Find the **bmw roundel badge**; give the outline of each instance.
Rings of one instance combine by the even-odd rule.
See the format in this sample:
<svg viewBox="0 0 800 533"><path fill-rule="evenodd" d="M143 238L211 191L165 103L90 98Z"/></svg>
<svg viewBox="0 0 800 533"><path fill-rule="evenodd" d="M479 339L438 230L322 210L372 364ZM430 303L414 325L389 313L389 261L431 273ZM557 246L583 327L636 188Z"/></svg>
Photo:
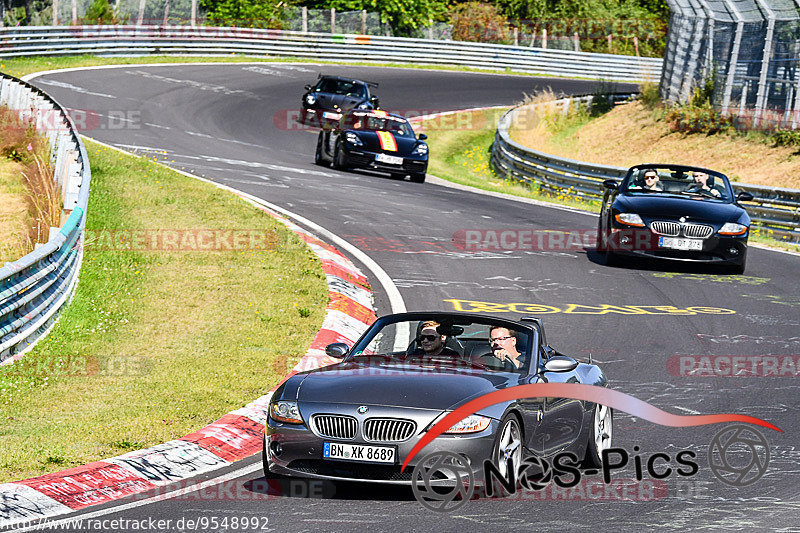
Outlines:
<svg viewBox="0 0 800 533"><path fill-rule="evenodd" d="M368 406L363 406L363 405L358 407L357 411L359 414L363 414L367 412L368 410Z"/></svg>

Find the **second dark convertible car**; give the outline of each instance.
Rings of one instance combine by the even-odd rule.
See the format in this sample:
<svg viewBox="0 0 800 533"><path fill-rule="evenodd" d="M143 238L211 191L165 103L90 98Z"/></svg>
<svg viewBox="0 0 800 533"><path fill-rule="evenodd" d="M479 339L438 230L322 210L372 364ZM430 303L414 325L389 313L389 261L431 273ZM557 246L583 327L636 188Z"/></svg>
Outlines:
<svg viewBox="0 0 800 533"><path fill-rule="evenodd" d="M410 123L404 117L378 110L353 110L343 115L337 126L330 128L325 128L319 134L314 161L321 165L333 164L334 168L340 169L357 168L387 172L395 176L410 176L411 181L421 183L425 181L428 162L428 145L423 141L428 137L422 133L417 137Z"/></svg>
<svg viewBox="0 0 800 533"><path fill-rule="evenodd" d="M616 262L618 255L630 255L726 265L732 273L743 274L746 265L747 245L751 221L749 216L739 202L753 200L753 195L745 191L736 194L725 174L702 168L677 165L646 164L632 167L620 184L613 179L604 181L605 192L598 227L598 251L605 254L607 263Z"/></svg>
<svg viewBox="0 0 800 533"><path fill-rule="evenodd" d="M321 75L315 85L305 85L306 92L302 95L300 122L307 125L323 127L328 124L335 123L341 118L343 113L353 108L364 109L379 109L379 98L370 92L370 87L377 88L377 83L334 76Z"/></svg>
<svg viewBox="0 0 800 533"><path fill-rule="evenodd" d="M277 474L306 478L401 484L412 484L412 469L431 452L446 451L464 456L477 481L483 483L483 461L490 458L505 476L510 459L515 472L528 456L549 457L567 450L593 468L601 466L602 451L611 446L612 412L607 406L563 398L530 398L501 402L485 408L453 425L411 460L410 467L402 472L400 467L429 428L460 405L491 392L537 382L587 384L608 387L606 377L596 364L583 363L557 353L547 343L541 321L533 317L517 321L465 313L420 312L381 316L350 349L344 344L328 345L327 354L342 359L341 363L291 376L275 392L270 403L263 453L265 475L269 478ZM509 352L519 354L516 365L495 357L501 347ZM438 480L443 485L457 481L446 477Z"/></svg>

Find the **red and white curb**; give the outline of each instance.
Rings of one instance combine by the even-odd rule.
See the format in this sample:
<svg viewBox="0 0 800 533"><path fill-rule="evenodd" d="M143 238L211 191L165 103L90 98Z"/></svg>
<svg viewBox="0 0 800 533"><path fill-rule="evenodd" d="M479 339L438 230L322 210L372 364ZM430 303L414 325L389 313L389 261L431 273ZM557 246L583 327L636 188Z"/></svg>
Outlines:
<svg viewBox="0 0 800 533"><path fill-rule="evenodd" d="M194 433L156 446L59 472L12 483L0 484L0 528L64 514L164 486L217 469L253 455L261 450L268 405L277 384L269 393L230 413ZM376 318L373 302L373 295L366 278L352 262L336 249L274 211L239 194L243 198L280 221L299 236L321 260L329 288L329 301L323 323L306 354L283 380L299 372L333 364L338 360L325 355L324 346L333 342L345 342L351 345Z"/></svg>

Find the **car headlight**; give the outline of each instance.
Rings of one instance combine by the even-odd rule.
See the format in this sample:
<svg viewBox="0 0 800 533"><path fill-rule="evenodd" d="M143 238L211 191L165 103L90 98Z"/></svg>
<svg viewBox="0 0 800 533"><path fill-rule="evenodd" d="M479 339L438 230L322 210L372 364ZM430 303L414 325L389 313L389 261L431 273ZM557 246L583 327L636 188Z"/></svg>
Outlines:
<svg viewBox="0 0 800 533"><path fill-rule="evenodd" d="M428 148L427 144L423 143L420 143L413 149L411 153L416 155L420 155L423 156L428 154Z"/></svg>
<svg viewBox="0 0 800 533"><path fill-rule="evenodd" d="M314 105L316 101L316 96L312 94L308 94L307 96L306 94L305 100L308 105Z"/></svg>
<svg viewBox="0 0 800 533"><path fill-rule="evenodd" d="M470 415L448 429L444 434L463 434L476 433L485 430L489 425L492 419L479 415Z"/></svg>
<svg viewBox="0 0 800 533"><path fill-rule="evenodd" d="M346 132L345 135L345 139L347 142L356 146L360 146L364 144L362 142L361 140L358 136L358 135L353 132Z"/></svg>
<svg viewBox="0 0 800 533"><path fill-rule="evenodd" d="M295 424L302 424L303 420L299 412L297 402L291 401L276 401L270 405L270 414L272 418L278 421Z"/></svg>
<svg viewBox="0 0 800 533"><path fill-rule="evenodd" d="M369 103L365 102L357 106L357 108L363 110L370 109L371 107L371 105Z"/></svg>
<svg viewBox="0 0 800 533"><path fill-rule="evenodd" d="M741 235L747 232L748 228L747 226L736 223L728 222L723 225L718 232L719 234L724 235Z"/></svg>
<svg viewBox="0 0 800 533"><path fill-rule="evenodd" d="M632 213L620 213L615 216L615 220L620 223L629 226L646 227L642 219L638 214Z"/></svg>

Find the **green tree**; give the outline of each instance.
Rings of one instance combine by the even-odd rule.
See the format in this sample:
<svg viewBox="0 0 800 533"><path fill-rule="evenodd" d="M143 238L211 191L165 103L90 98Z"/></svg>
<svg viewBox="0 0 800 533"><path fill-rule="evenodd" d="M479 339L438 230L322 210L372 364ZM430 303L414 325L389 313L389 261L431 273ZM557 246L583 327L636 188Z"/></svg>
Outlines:
<svg viewBox="0 0 800 533"><path fill-rule="evenodd" d="M288 5L286 0L201 0L200 6L206 12L207 24L217 26L239 26L261 28L282 28L285 18L285 9Z"/></svg>

